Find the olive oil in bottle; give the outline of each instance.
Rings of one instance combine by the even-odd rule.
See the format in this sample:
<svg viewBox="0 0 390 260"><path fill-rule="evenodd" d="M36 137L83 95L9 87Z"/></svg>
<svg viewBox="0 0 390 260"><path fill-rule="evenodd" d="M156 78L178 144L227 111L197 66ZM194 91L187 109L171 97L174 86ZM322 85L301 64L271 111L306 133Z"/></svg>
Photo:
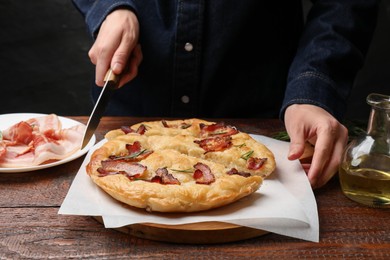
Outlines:
<svg viewBox="0 0 390 260"><path fill-rule="evenodd" d="M383 155L373 155L361 158L362 162L356 167L347 163L342 164L339 170L339 178L344 194L349 198L363 204L374 207L390 207L390 173L389 169L390 165L390 157Z"/></svg>
<svg viewBox="0 0 390 260"><path fill-rule="evenodd" d="M368 123L367 134L351 141L345 149L339 169L339 178L342 191L348 198L365 205L373 207L390 208L390 96L372 93L367 98L367 102L371 107L371 113Z"/></svg>

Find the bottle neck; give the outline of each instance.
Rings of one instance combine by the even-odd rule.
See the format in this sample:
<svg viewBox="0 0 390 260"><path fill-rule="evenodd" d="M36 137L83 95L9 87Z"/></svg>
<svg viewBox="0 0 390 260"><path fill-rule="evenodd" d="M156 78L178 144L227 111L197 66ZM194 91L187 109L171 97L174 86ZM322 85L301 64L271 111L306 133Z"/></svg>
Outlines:
<svg viewBox="0 0 390 260"><path fill-rule="evenodd" d="M390 110L386 109L384 109L372 108L371 111L368 123L368 126L367 131L368 135L376 137L382 137L388 140L389 142L390 138Z"/></svg>

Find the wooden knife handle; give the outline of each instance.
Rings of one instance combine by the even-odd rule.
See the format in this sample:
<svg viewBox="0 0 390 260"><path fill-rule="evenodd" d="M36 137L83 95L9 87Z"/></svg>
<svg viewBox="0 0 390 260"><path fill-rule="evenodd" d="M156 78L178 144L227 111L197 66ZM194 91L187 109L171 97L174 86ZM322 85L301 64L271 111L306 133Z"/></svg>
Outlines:
<svg viewBox="0 0 390 260"><path fill-rule="evenodd" d="M115 83L119 82L120 77L113 72L112 69L109 69L106 74L104 78L105 83L106 82L109 81L111 81Z"/></svg>

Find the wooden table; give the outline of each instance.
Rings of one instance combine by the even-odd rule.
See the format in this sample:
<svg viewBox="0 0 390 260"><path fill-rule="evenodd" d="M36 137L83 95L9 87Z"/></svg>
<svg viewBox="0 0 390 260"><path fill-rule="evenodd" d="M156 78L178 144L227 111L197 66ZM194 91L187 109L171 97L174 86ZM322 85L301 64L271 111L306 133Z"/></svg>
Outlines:
<svg viewBox="0 0 390 260"><path fill-rule="evenodd" d="M314 243L270 233L242 241L220 244L178 244L141 239L112 229L106 229L92 217L59 215L58 210L84 158L84 156L72 162L51 168L33 172L21 173L0 173L0 259L38 259L59 258L110 259L124 258L129 259L141 258L154 259L263 259L312 258L332 259L336 258L371 259L390 259L390 210L369 208L356 203L345 197L342 193L336 176L324 187L315 191L319 214L320 234L320 243ZM224 121L235 126L242 131L270 136L284 129L282 124L277 120L269 120L233 119ZM112 129L146 120L154 120L154 118L138 118L108 117L103 119L97 131L97 140L101 140L106 132ZM87 117L70 117L85 124Z"/></svg>

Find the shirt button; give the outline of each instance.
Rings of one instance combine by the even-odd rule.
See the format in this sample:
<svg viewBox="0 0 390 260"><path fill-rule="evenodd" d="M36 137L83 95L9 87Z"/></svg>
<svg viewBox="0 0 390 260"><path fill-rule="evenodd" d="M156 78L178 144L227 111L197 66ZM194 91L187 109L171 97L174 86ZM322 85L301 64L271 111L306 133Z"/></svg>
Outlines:
<svg viewBox="0 0 390 260"><path fill-rule="evenodd" d="M191 52L193 49L193 45L192 44L187 42L184 47L185 50L189 52Z"/></svg>
<svg viewBox="0 0 390 260"><path fill-rule="evenodd" d="M181 101L186 104L189 103L190 100L188 96L185 95L181 97Z"/></svg>

